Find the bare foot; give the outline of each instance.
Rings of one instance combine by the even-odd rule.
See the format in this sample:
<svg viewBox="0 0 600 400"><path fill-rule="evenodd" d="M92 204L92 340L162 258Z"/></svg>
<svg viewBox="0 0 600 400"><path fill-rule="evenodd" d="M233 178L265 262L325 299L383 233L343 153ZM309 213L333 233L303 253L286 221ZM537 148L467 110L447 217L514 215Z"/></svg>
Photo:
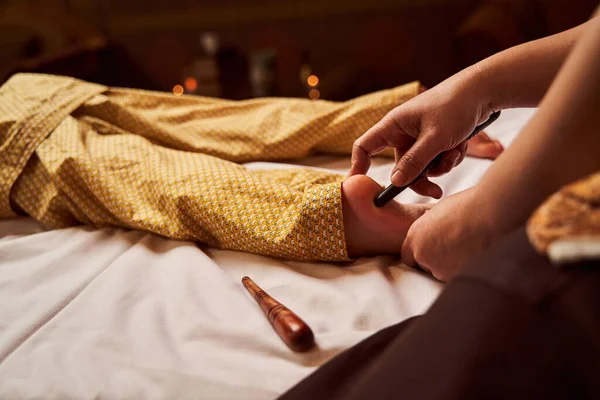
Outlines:
<svg viewBox="0 0 600 400"><path fill-rule="evenodd" d="M429 209L432 205L407 205L392 201L383 207L377 208L374 204L375 197L383 190L380 185L370 178L364 175L356 175L346 179L342 185L342 195L345 233L348 252L350 257L387 254L399 254L402 243L411 224Z"/></svg>
<svg viewBox="0 0 600 400"><path fill-rule="evenodd" d="M468 143L467 152L467 156L479 158L483 158L490 159L494 160L501 154L504 149L501 143L497 140L490 138L485 132L481 132L470 140Z"/></svg>
<svg viewBox="0 0 600 400"><path fill-rule="evenodd" d="M403 204L393 201L381 208L375 207L373 200L383 189L372 179L364 175L356 175L346 179L342 185L342 193L345 233L349 257L386 254L398 254L409 227L412 223L429 209L432 205L411 205ZM494 159L501 154L504 148L499 141L491 139L486 133L482 132L469 141L467 155L473 157Z"/></svg>

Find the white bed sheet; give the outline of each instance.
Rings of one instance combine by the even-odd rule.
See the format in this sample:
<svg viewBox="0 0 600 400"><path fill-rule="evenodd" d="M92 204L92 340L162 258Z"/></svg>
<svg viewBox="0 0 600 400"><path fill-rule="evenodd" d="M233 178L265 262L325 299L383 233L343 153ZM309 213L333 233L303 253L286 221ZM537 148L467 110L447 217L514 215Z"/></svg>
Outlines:
<svg viewBox="0 0 600 400"><path fill-rule="evenodd" d="M47 231L29 217L0 221L0 398L88 399L192 399L268 399L276 397L335 355L382 328L424 312L439 294L442 284L403 266L397 258L385 256L360 259L346 267L324 263L291 262L238 252L219 250L136 231L80 227ZM240 284L243 275L251 276L261 287L300 315L313 328L319 348L309 353L299 355L290 351L276 335L257 306ZM437 179L447 194L457 192L476 183L489 165L489 161L467 158L453 173ZM487 132L507 145L533 113L533 109L506 110ZM346 172L350 159L318 156L300 164ZM369 173L382 184L389 183L391 161L379 159ZM426 200L408 191L397 199L409 203ZM280 168L282 164L250 163L249 168Z"/></svg>

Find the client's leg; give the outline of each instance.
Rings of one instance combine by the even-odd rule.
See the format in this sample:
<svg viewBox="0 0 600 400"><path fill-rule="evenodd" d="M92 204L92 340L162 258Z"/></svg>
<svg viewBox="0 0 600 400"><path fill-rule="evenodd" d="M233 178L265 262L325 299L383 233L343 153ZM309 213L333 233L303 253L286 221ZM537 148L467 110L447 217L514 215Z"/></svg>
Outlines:
<svg viewBox="0 0 600 400"><path fill-rule="evenodd" d="M418 87L416 83L372 94L342 103L284 99L267 99L239 102L193 97L176 98L165 94L131 90L112 89L67 78L41 75L16 75L0 89L0 105L8 105L7 113L0 113L0 217L13 215L18 210L53 228L83 224L141 229L172 238L198 241L219 247L293 259L333 261L345 261L355 256L398 252L409 225L425 210L424 206L389 205L377 210L372 202L380 187L368 177L355 177L342 184L340 175L320 171L292 169L261 171L249 170L233 162L298 158L315 151L348 154L354 139L396 105L415 95Z"/></svg>

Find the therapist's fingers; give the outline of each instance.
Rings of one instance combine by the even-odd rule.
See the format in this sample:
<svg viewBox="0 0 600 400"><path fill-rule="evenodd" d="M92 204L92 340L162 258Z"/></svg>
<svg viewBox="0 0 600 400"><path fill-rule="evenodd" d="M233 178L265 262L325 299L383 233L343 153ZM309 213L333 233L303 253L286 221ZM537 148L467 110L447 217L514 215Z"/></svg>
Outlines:
<svg viewBox="0 0 600 400"><path fill-rule="evenodd" d="M402 244L401 249L401 259L403 263L410 267L414 268L418 266L414 256L413 251L411 247L411 237L412 236L408 235Z"/></svg>
<svg viewBox="0 0 600 400"><path fill-rule="evenodd" d="M461 162L464 158L466 153L467 147L467 143L462 143L454 149L442 153L441 161L430 170L427 175L433 177L443 175L449 172Z"/></svg>
<svg viewBox="0 0 600 400"><path fill-rule="evenodd" d="M403 151L411 147L415 140L403 130L389 113L381 120L371 128L362 136L355 141L352 149L351 166L349 176L360 174L364 174L368 171L371 164L371 157L389 147L402 150Z"/></svg>
<svg viewBox="0 0 600 400"><path fill-rule="evenodd" d="M462 143L458 147L461 153L461 155L457 162L455 163L454 167L455 167L461 164L467 155L468 151L468 142L466 141Z"/></svg>
<svg viewBox="0 0 600 400"><path fill-rule="evenodd" d="M409 188L420 195L425 196L432 197L438 199L443 195L443 191L440 186L430 181L427 177L424 177L419 179L414 183ZM397 148L394 152L396 164L402 155L398 149Z"/></svg>
<svg viewBox="0 0 600 400"><path fill-rule="evenodd" d="M438 199L442 197L443 191L440 186L430 181L425 177L418 180L412 185L409 187L415 192L423 196L434 197L432 198Z"/></svg>
<svg viewBox="0 0 600 400"><path fill-rule="evenodd" d="M437 155L441 152L440 143L434 138L438 135L432 134L422 133L411 147L403 154L392 172L391 182L396 186L404 186L414 180Z"/></svg>

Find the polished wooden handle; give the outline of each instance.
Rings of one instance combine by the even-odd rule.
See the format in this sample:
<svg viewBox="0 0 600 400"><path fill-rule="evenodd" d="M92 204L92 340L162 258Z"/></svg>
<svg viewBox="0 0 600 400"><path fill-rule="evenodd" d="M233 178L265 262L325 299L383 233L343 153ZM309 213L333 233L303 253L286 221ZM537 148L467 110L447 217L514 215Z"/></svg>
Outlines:
<svg viewBox="0 0 600 400"><path fill-rule="evenodd" d="M264 313L270 323L276 332L280 337L292 350L301 352L306 351L313 347L314 343L314 334L307 324L293 312L272 297L263 290L253 281L248 276L242 277L242 284L254 298Z"/></svg>

